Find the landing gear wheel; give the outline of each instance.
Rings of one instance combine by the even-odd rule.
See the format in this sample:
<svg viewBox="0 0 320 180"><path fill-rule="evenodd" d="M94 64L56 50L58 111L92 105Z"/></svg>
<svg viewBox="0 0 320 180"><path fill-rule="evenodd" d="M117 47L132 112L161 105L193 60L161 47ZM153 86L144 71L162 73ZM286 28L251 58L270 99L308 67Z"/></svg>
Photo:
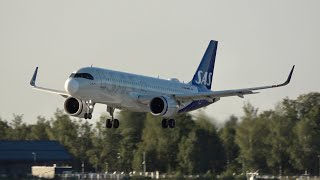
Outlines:
<svg viewBox="0 0 320 180"><path fill-rule="evenodd" d="M167 119L163 119L162 122L162 128L168 128L168 123Z"/></svg>
<svg viewBox="0 0 320 180"><path fill-rule="evenodd" d="M85 113L84 116L85 119L92 119L92 113Z"/></svg>
<svg viewBox="0 0 320 180"><path fill-rule="evenodd" d="M119 124L119 120L118 119L114 119L114 116L113 116L115 109L114 107L107 106L107 112L110 114L111 118L112 119L107 119L106 123L106 127L109 128L113 128L111 127L115 128L118 128L120 123Z"/></svg>
<svg viewBox="0 0 320 180"><path fill-rule="evenodd" d="M87 100L89 101L85 101L85 102L87 109L85 114L84 112L84 119L92 119L92 111L93 113L95 103L91 100Z"/></svg>
<svg viewBox="0 0 320 180"><path fill-rule="evenodd" d="M118 128L119 126L119 120L118 119L114 119L113 122L113 128Z"/></svg>
<svg viewBox="0 0 320 180"><path fill-rule="evenodd" d="M106 122L106 128L109 128L107 129L112 128L112 123L111 119L107 119Z"/></svg>
<svg viewBox="0 0 320 180"><path fill-rule="evenodd" d="M173 119L169 119L168 121L168 125L170 128L174 128L175 126L175 120Z"/></svg>

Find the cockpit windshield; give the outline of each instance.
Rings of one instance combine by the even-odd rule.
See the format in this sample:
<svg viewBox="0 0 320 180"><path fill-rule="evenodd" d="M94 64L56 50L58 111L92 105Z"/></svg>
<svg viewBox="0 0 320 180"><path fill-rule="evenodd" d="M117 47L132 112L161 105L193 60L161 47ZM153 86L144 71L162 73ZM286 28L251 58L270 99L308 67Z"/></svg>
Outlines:
<svg viewBox="0 0 320 180"><path fill-rule="evenodd" d="M91 74L87 73L72 73L70 76L70 78L83 78L91 80L94 80L93 76Z"/></svg>

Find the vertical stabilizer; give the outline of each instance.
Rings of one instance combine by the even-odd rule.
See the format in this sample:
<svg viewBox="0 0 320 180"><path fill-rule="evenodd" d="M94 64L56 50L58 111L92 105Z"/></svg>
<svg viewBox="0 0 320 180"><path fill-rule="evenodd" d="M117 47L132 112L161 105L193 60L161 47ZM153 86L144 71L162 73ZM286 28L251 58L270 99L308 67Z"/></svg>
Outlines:
<svg viewBox="0 0 320 180"><path fill-rule="evenodd" d="M204 55L196 72L194 75L194 76L191 83L194 85L205 88L209 90L211 89L212 82L213 78L213 74L215 61L216 53L217 49L218 41L211 40Z"/></svg>

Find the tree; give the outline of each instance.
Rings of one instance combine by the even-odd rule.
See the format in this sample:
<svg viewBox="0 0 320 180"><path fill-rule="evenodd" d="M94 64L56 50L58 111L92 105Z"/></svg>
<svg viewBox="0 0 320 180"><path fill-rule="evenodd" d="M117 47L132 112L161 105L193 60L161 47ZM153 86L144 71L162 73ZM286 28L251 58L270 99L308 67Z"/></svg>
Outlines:
<svg viewBox="0 0 320 180"><path fill-rule="evenodd" d="M270 132L268 136L268 141L271 149L268 156L267 161L269 168L274 175L279 173L283 174L287 174L294 173L295 171L290 162L290 148L292 147L292 143L294 143L293 131L293 127L294 127L296 123L294 119L288 117L295 117L284 112L283 107L281 104L277 106L276 111L269 111L268 117L270 122L269 127Z"/></svg>
<svg viewBox="0 0 320 180"><path fill-rule="evenodd" d="M9 122L3 121L0 117L0 140L5 140L9 138L8 135L9 132L10 134L11 129L8 123Z"/></svg>
<svg viewBox="0 0 320 180"><path fill-rule="evenodd" d="M147 171L153 171L158 170L161 172L174 172L178 170L179 163L177 158L178 154L179 143L182 137L188 135L192 128L194 128L194 122L191 116L187 114L179 114L174 117L176 121L176 128L172 129L165 129L161 128L161 117L155 117L150 114L148 114L145 121L145 128L143 129L141 142L135 154L134 162L133 166L135 170L142 170L142 160L143 152L147 153L146 154L147 160L146 159L147 167Z"/></svg>
<svg viewBox="0 0 320 180"><path fill-rule="evenodd" d="M209 122L208 118L204 116L201 116L197 118L195 126L189 133L187 137L182 137L181 141L179 144L179 148L178 161L180 166L180 170L184 173L192 174L195 173L205 173L207 172L218 173L222 172L225 162L226 161L222 143L218 135L217 134L215 126Z"/></svg>
<svg viewBox="0 0 320 180"><path fill-rule="evenodd" d="M12 130L8 132L8 139L13 140L31 140L32 138L30 136L31 128L24 123L23 124L22 118L23 120L23 115L15 115L14 113L13 117L14 116L10 124Z"/></svg>
<svg viewBox="0 0 320 180"><path fill-rule="evenodd" d="M52 127L48 133L50 140L55 140L64 145L68 152L72 154L74 158L73 165L73 166L76 170L80 170L79 149L77 138L78 138L78 129L79 127L77 123L71 120L69 116L65 114L62 110L56 110L54 117L51 121L52 125Z"/></svg>
<svg viewBox="0 0 320 180"><path fill-rule="evenodd" d="M258 109L254 108L251 104L248 103L243 107L244 111L244 116L241 118L242 120L236 132L236 142L240 148L240 155L238 159L242 165L244 170L254 171L258 170L263 171L268 171L267 164L266 165L267 154L270 149L268 144L267 139L269 133L269 129L268 127L269 123L268 121L267 114L262 114L259 118L257 113Z"/></svg>
<svg viewBox="0 0 320 180"><path fill-rule="evenodd" d="M193 174L194 171L195 173L195 166L196 166L194 157L195 153L195 143L197 140L196 134L195 131L191 131L193 132L190 132L188 137L183 137L180 143L179 144L179 152L178 156L179 168L182 173L187 174Z"/></svg>
<svg viewBox="0 0 320 180"><path fill-rule="evenodd" d="M99 170L118 171L120 170L120 160L118 159L119 155L119 146L121 142L121 137L118 129L107 129L105 125L105 122L106 116L100 116L100 120L96 123L94 135L92 139L93 148L88 150L87 153L88 158L89 156L89 161L99 172ZM107 168L108 165L108 170Z"/></svg>
<svg viewBox="0 0 320 180"><path fill-rule="evenodd" d="M296 108L297 116L299 120L294 129L293 130L295 141L292 145L291 151L291 155L293 166L301 171L306 170L313 174L318 174L318 156L320 153L320 149L319 145L320 141L320 93L311 93L299 96L295 102L296 104Z"/></svg>
<svg viewBox="0 0 320 180"><path fill-rule="evenodd" d="M92 127L92 124L91 124L87 121L84 122L80 120L76 123L78 123L78 138L76 139L78 146L78 151L77 160L78 158L80 162L79 163L86 165L84 170L87 171L91 170L92 168L89 163L89 156L87 156L88 151L90 151L93 147L93 145L92 140L94 135Z"/></svg>
<svg viewBox="0 0 320 180"><path fill-rule="evenodd" d="M173 143L177 140L173 137L174 132L169 129L159 129L162 117L155 117L150 114L148 114L146 118L145 125L146 128L143 129L142 136L142 142L139 146L139 150L136 152L141 153L136 155L140 160L135 160L140 164L135 164L134 167L137 168L142 167L142 154L145 151L147 159L146 161L147 167L147 171L154 171L158 170L161 172L166 172L169 167L169 158L170 154L176 152L169 152L172 150L168 148L169 144ZM172 141L168 143L168 139L172 139Z"/></svg>
<svg viewBox="0 0 320 180"><path fill-rule="evenodd" d="M51 129L50 122L48 121L43 117L38 116L37 119L38 119L36 124L34 125L30 125L31 129L30 135L32 140L49 140L49 133Z"/></svg>
<svg viewBox="0 0 320 180"><path fill-rule="evenodd" d="M165 129L161 128L162 117L156 117L150 114L120 111L121 126L117 129L105 129L105 116L101 116L99 121L94 125L79 119L72 119L60 110L56 111L53 118L49 121L42 117L38 117L36 124L27 124L23 122L23 115L14 115L12 120L8 122L0 119L0 139L5 140L58 140L73 155L74 159L73 167L79 172L81 163L85 162L85 171L123 171L128 172L133 170L142 171L143 153L146 154L147 171L159 171L164 173L201 174L221 174L226 178L234 177L234 173L259 170L259 172L277 175L280 169L283 175L302 173L306 170L312 174L319 174L318 156L320 152L320 93L311 93L302 95L295 99L286 98L270 110L264 111L258 114L258 109L247 103L243 108L245 114L240 118L232 116L218 132L216 126L200 110L198 115L193 117L186 113L176 115L176 129Z"/></svg>
<svg viewBox="0 0 320 180"><path fill-rule="evenodd" d="M121 140L119 150L119 155L118 155L120 163L121 170L126 172L130 172L132 169L132 163L134 156L135 152L137 151L139 142L141 141L142 131L144 127L145 117L146 119L146 113L141 113L126 111L121 111L120 113L121 125L119 129L120 130Z"/></svg>
<svg viewBox="0 0 320 180"><path fill-rule="evenodd" d="M231 167L230 171L234 171L231 174L235 173L235 171L238 171L240 167L239 166L239 162L238 164L237 159L239 155L239 146L235 143L236 131L237 127L238 129L238 118L235 116L233 115L229 117L229 118L222 129L220 129L219 134L220 137L223 143L223 146L225 151L227 163L227 167L228 169Z"/></svg>

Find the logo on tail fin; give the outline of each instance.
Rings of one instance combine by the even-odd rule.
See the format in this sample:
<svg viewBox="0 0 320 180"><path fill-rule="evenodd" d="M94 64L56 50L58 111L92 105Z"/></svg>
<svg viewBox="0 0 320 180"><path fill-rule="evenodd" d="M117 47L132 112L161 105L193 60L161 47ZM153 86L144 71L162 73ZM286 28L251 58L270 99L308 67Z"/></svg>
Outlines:
<svg viewBox="0 0 320 180"><path fill-rule="evenodd" d="M207 89L211 89L212 82L213 78L213 74L215 61L216 54L218 42L217 41L211 40L207 49L196 72L191 83L194 85L202 87L204 87Z"/></svg>
<svg viewBox="0 0 320 180"><path fill-rule="evenodd" d="M207 86L211 86L213 73L209 72L211 73L201 71L200 69L198 72L198 80L196 81L195 82L200 85L201 84Z"/></svg>

